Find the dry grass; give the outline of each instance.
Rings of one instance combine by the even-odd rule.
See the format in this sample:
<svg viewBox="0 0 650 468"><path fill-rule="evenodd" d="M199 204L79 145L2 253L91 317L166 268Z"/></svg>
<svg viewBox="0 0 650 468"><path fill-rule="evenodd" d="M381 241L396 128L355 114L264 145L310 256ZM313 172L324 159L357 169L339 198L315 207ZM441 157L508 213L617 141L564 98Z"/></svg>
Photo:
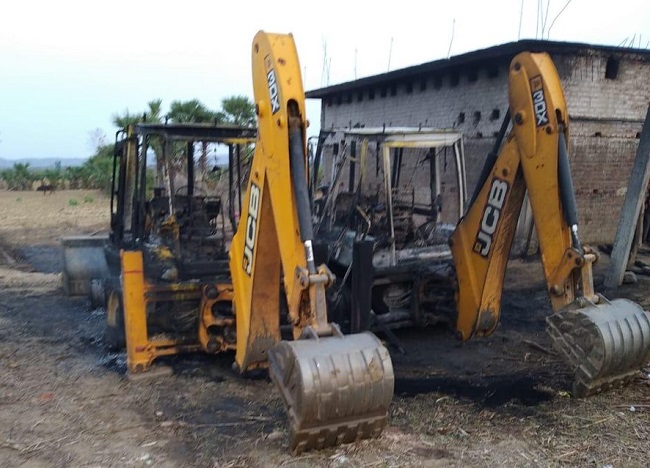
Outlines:
<svg viewBox="0 0 650 468"><path fill-rule="evenodd" d="M61 236L78 234L108 229L110 198L98 190L67 190L45 195L41 192L29 191L0 191L0 236L16 248L25 245L44 244L57 242Z"/></svg>
<svg viewBox="0 0 650 468"><path fill-rule="evenodd" d="M0 466L87 466L314 467L461 467L650 466L650 380L640 378L630 387L583 400L572 399L567 392L567 373L543 335L543 315L549 312L538 263L513 262L507 278L502 325L493 337L460 345L452 341L439 343L441 336L424 332L406 343L411 355L394 358L400 389L408 378L436 383L396 395L390 408L389 425L380 439L292 457L286 451L288 436L279 398L270 382L239 379L230 370L231 357L181 357L174 376L156 382L136 384L127 382L115 371L97 363L103 351L97 336L103 318L89 313L82 304L59 295L55 275L14 270L0 261L0 356L4 365L0 378ZM99 192L63 191L50 196L35 192L0 192L0 237L14 249L37 244L56 244L61 236L107 229L109 199ZM650 281L642 277L638 285L623 288L620 293L647 303ZM531 389L545 397L531 402L525 398ZM500 379L512 384L506 387L493 383ZM528 388L517 382L532 382Z"/></svg>

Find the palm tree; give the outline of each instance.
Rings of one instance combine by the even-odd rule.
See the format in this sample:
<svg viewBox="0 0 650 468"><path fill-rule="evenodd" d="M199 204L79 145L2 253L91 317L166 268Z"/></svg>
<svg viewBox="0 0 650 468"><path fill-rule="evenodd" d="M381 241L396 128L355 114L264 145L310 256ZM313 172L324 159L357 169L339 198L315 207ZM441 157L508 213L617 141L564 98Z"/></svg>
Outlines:
<svg viewBox="0 0 650 468"><path fill-rule="evenodd" d="M168 117L173 121L177 123L204 123L213 122L218 123L223 119L223 115L209 109L197 99L186 101L173 101L170 106L170 110Z"/></svg>
<svg viewBox="0 0 650 468"><path fill-rule="evenodd" d="M64 175L64 180L68 181L70 189L76 189L87 188L87 180L85 180L85 174L83 166L71 166L65 168Z"/></svg>
<svg viewBox="0 0 650 468"><path fill-rule="evenodd" d="M255 106L247 96L239 95L229 97L222 100L222 106L227 122L240 126L253 127L256 123L256 117ZM242 173L240 182L241 186L245 186L247 182L250 169L251 158L253 154L253 149L251 145L246 144L243 149L244 151Z"/></svg>
<svg viewBox="0 0 650 468"><path fill-rule="evenodd" d="M153 123L160 123L162 120L162 99L156 99L148 102L148 111L146 114L146 121Z"/></svg>
<svg viewBox="0 0 650 468"><path fill-rule="evenodd" d="M127 109L121 114L114 114L112 118L113 124L120 129L124 129L129 125L138 123L142 121L142 114L133 114Z"/></svg>
<svg viewBox="0 0 650 468"><path fill-rule="evenodd" d="M162 111L162 99L155 99L147 103L148 108L143 113L133 114L127 109L121 114L114 114L112 118L114 125L119 128L122 129L126 128L129 124L134 124L142 122L159 123L162 121L161 109Z"/></svg>
<svg viewBox="0 0 650 468"><path fill-rule="evenodd" d="M54 167L55 168L46 168L42 174L44 178L48 180L49 184L54 185L56 189L59 185L63 175L63 171L61 161L56 161Z"/></svg>
<svg viewBox="0 0 650 468"><path fill-rule="evenodd" d="M113 120L113 124L120 129L125 129L129 125L143 122L154 123L162 123L162 99L155 99L147 102L147 110L138 114L133 114L127 109L121 114L114 114L112 118ZM153 141L150 146L154 154L156 162L156 171L158 180L161 180L162 168L162 164L161 160L162 154L162 150L161 143L157 141Z"/></svg>
<svg viewBox="0 0 650 468"><path fill-rule="evenodd" d="M16 184L21 190L26 190L30 189L33 181L33 175L31 174L29 169L30 163L14 163L13 168L14 175Z"/></svg>
<svg viewBox="0 0 650 468"><path fill-rule="evenodd" d="M256 118L254 105L247 96L239 95L241 96L233 96L222 100L222 108L225 114L226 121L242 126L254 126Z"/></svg>
<svg viewBox="0 0 650 468"><path fill-rule="evenodd" d="M168 116L174 123L220 123L224 121L224 117L223 113L210 110L202 103L196 99L188 101L173 101L170 106L170 111ZM202 142L202 150L199 159L199 169L203 175L207 170L207 164L208 142Z"/></svg>

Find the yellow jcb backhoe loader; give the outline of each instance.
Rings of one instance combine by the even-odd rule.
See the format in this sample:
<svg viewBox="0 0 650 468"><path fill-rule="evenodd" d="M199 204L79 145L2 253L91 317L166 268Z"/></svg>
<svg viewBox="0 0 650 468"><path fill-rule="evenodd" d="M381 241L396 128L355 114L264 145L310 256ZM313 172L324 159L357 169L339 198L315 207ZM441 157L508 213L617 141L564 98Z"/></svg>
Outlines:
<svg viewBox="0 0 650 468"><path fill-rule="evenodd" d="M259 129L207 124L137 124L118 134L115 149L110 235L106 238L76 238L64 240L66 282L71 293L89 293L94 303L107 305L105 343L112 349L126 348L128 376L135 378L167 372L169 368L152 366L157 358L185 352L219 353L235 350L235 366L243 375L265 367L280 389L291 419L291 448L294 453L379 435L386 423L386 415L393 393L393 369L388 351L371 331L344 336L337 325L328 321L325 289L335 278L325 266L315 266L312 244L313 234L307 175L305 98L293 36L260 33L255 37L252 56L254 90ZM196 184L194 146L200 144L227 143L230 148L228 202L206 192ZM239 196L242 168L238 145L251 143L255 136L255 150L244 200ZM157 148L164 170L158 187L147 181L147 158L151 147ZM182 150L184 165L172 170L173 150ZM292 330L295 341L281 342L282 331ZM174 187L180 176L186 185Z"/></svg>
<svg viewBox="0 0 650 468"><path fill-rule="evenodd" d="M248 184L236 230L228 250L228 268L219 266L221 248L207 270L195 271L191 268L210 259L207 241L202 240L189 251L187 238L191 237L180 217L178 196L150 200L148 212L163 207L159 220L128 244L122 244L120 258L120 280L107 294L108 330L115 330L115 313L110 312L123 304L128 374L148 373L155 358L192 350L214 353L236 349L235 366L243 375L267 366L272 380L278 385L289 412L291 449L295 453L379 435L386 424L386 415L393 393L393 370L389 352L375 335L368 331L344 336L337 325L328 321L325 288L335 280L328 268L314 264L312 220L307 177L305 99L293 36L260 33L255 37L252 55L255 103L258 120L257 136ZM288 321L294 340L281 342L281 318ZM187 137L184 127L163 128L168 140L180 133ZM168 337L150 337L153 330L163 330ZM188 167L193 167L191 141L188 147ZM193 205L199 205L193 190L188 191ZM131 153L136 154L135 137L131 137ZM211 133L231 131L226 128L214 128ZM121 302L114 292L121 291ZM233 129L243 134L246 129Z"/></svg>
<svg viewBox="0 0 650 468"><path fill-rule="evenodd" d="M292 446L296 451L325 446L380 433L393 386L392 366L386 350L371 333L342 336L336 324L328 323L325 287L333 281L326 266L315 267L312 246L313 234L306 175L304 101L298 61L292 36L258 33L253 44L253 74L258 124L258 138L242 218L229 253L237 331L236 363L242 371L269 362L269 373L280 389L292 422ZM650 355L650 314L629 300L609 301L593 291L592 267L597 255L579 240L576 208L567 152L568 115L559 77L548 54L521 53L512 60L509 77L509 99L514 128L502 148L487 160L468 210L450 238L455 274L458 337L463 340L492 333L498 324L505 269L526 189L531 203L548 289L555 312L548 320L548 328L555 345L575 369L574 394L581 397L627 382ZM279 282L282 275L290 322L294 325L294 341L279 341Z"/></svg>

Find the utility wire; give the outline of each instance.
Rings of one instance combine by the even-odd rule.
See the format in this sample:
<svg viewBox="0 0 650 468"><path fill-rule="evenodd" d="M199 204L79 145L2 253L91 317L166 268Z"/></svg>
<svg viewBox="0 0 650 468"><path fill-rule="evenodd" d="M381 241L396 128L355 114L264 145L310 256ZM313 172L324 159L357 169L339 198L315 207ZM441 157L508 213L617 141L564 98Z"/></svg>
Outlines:
<svg viewBox="0 0 650 468"><path fill-rule="evenodd" d="M455 19L454 17L452 24L452 32L448 50L447 58L451 57L450 56L452 46L454 37L455 29Z"/></svg>
<svg viewBox="0 0 650 468"><path fill-rule="evenodd" d="M541 0L538 0L537 3L536 22L536 28L535 39L538 39L539 30L540 22L540 18Z"/></svg>
<svg viewBox="0 0 650 468"><path fill-rule="evenodd" d="M551 25L550 25L546 36L550 38L550 32L557 19L558 19L565 10L568 7L572 0L567 0L566 4L564 6L555 17L551 23Z"/></svg>
<svg viewBox="0 0 650 468"><path fill-rule="evenodd" d="M544 33L546 26L548 18L548 16L550 8L550 0L547 0L546 11L544 15L544 19L542 25L542 37L540 38L544 39Z"/></svg>
<svg viewBox="0 0 650 468"><path fill-rule="evenodd" d="M521 0L520 18L519 20L518 39L519 41L521 37L521 31L523 15L524 4L524 0Z"/></svg>

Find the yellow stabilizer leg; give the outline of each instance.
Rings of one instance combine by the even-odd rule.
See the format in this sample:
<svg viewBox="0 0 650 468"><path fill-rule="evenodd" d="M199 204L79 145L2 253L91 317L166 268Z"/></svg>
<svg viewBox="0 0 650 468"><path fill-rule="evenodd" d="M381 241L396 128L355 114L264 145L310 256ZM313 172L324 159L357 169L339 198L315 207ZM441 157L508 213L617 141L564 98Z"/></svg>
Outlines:
<svg viewBox="0 0 650 468"><path fill-rule="evenodd" d="M149 345L147 330L146 313L145 287L142 252L136 251L121 251L123 297L127 354L127 368L130 373L136 373L143 372L149 369L155 357L153 351Z"/></svg>

